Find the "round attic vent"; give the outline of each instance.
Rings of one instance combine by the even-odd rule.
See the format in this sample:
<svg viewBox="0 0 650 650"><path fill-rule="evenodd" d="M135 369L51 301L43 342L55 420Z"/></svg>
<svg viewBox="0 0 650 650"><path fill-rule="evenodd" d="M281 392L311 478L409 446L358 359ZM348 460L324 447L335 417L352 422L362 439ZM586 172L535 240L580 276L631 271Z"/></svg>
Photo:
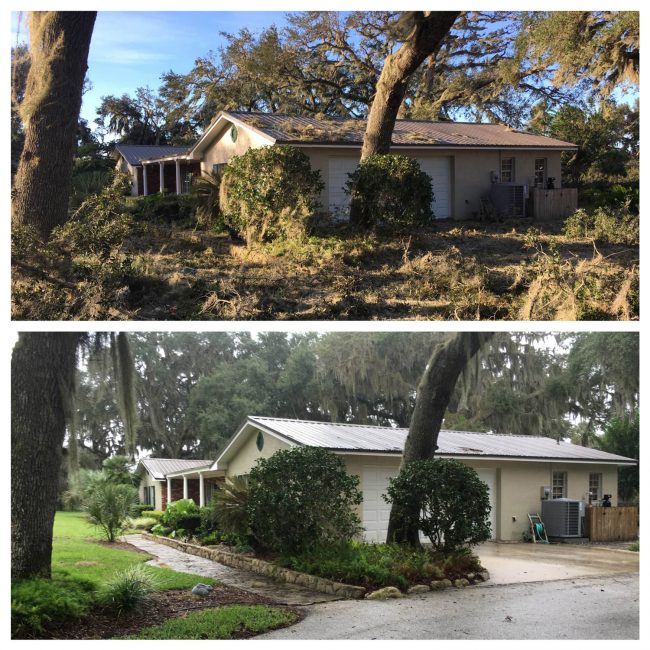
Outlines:
<svg viewBox="0 0 650 650"><path fill-rule="evenodd" d="M236 142L238 135L237 127L233 125L230 130L230 136L233 143Z"/></svg>
<svg viewBox="0 0 650 650"><path fill-rule="evenodd" d="M256 445L259 451L263 450L264 442L264 437L262 433L263 432L258 432L257 438L256 441Z"/></svg>

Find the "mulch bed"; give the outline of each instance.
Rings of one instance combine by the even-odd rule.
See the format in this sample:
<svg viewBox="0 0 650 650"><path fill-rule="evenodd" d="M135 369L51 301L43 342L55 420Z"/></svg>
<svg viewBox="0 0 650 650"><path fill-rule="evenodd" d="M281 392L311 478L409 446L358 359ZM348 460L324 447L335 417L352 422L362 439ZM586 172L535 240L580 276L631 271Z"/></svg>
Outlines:
<svg viewBox="0 0 650 650"><path fill-rule="evenodd" d="M150 602L138 611L132 612L124 612L119 616L113 611L95 609L81 621L71 621L59 627L48 630L48 634L39 638L58 639L107 639L135 634L143 628L161 624L168 619L198 611L232 604L255 605L261 604L279 607L272 599L237 588L224 585L215 585L214 590L205 598L192 595L189 589L157 592L151 595ZM300 619L304 616L299 609L282 607L293 611ZM248 638L251 634L243 630L238 638Z"/></svg>

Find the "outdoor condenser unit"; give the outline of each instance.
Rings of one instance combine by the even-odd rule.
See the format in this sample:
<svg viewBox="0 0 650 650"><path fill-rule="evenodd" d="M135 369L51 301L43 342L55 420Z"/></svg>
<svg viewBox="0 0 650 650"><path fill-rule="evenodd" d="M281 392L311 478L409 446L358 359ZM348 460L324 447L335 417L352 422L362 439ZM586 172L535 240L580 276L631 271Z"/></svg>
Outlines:
<svg viewBox="0 0 650 650"><path fill-rule="evenodd" d="M546 529L548 537L582 537L582 527L581 523L582 515L582 506L580 501L571 499L562 498L560 499L551 499L542 501L542 520Z"/></svg>
<svg viewBox="0 0 650 650"><path fill-rule="evenodd" d="M526 217L526 211L527 187L523 185L518 185L503 183L496 183L491 186L490 197L498 215L502 217Z"/></svg>

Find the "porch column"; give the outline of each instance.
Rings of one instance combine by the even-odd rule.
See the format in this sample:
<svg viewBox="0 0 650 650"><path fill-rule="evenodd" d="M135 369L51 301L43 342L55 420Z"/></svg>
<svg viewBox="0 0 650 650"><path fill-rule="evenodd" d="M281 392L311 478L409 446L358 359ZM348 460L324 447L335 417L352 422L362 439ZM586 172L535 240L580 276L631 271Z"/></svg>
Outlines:
<svg viewBox="0 0 650 650"><path fill-rule="evenodd" d="M176 158L175 162L176 180L176 194L180 195L182 193L181 178L180 160Z"/></svg>
<svg viewBox="0 0 650 650"><path fill-rule="evenodd" d="M183 475L183 499L188 499L188 481L187 476Z"/></svg>
<svg viewBox="0 0 650 650"><path fill-rule="evenodd" d="M171 478L167 478L167 504L171 503L172 499L172 483Z"/></svg>
<svg viewBox="0 0 650 650"><path fill-rule="evenodd" d="M199 506L202 507L205 505L205 498L204 481L203 474L199 472L199 502L200 500Z"/></svg>
<svg viewBox="0 0 650 650"><path fill-rule="evenodd" d="M143 163L143 195L146 196L148 195L148 188L147 169L147 165Z"/></svg>
<svg viewBox="0 0 650 650"><path fill-rule="evenodd" d="M164 162L160 161L162 162L159 162L159 170L160 180L159 189L160 193L163 193L165 188L164 181Z"/></svg>

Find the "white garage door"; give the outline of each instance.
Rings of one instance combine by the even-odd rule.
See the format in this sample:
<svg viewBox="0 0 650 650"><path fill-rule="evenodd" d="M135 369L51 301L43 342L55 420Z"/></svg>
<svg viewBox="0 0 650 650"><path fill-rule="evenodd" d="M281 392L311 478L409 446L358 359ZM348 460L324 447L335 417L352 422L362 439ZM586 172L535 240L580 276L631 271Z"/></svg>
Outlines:
<svg viewBox="0 0 650 650"><path fill-rule="evenodd" d="M418 158L421 169L429 175L432 179L432 185L434 196L434 200L432 206L432 211L436 219L451 218L451 180L450 165L451 159L448 157L431 157L429 158Z"/></svg>
<svg viewBox="0 0 650 650"><path fill-rule="evenodd" d="M434 198L432 205L432 211L436 219L451 218L451 190L450 157L445 157L432 158L418 158L421 169L427 173L432 179ZM349 196L344 192L345 185L348 180L348 175L356 169L358 162L357 158L333 157L328 160L328 175L329 179L328 202L329 212L342 218L349 218Z"/></svg>
<svg viewBox="0 0 650 650"><path fill-rule="evenodd" d="M358 158L333 157L329 158L328 165L329 184L328 197L328 208L330 213L342 219L348 219L350 198L344 191L345 185L349 179L348 174L352 173L356 168L358 164Z"/></svg>
<svg viewBox="0 0 650 650"><path fill-rule="evenodd" d="M364 540L370 542L385 542L387 532L390 510L390 506L382 498L382 494L386 494L389 479L397 475L397 470L391 470L383 467L371 466L363 466L362 471L362 478L361 485L363 494L362 515L362 525L364 529ZM477 475L488 485L490 504L492 508L490 515L492 538L496 536L495 474L495 469L477 469ZM428 541L423 536L421 541Z"/></svg>

